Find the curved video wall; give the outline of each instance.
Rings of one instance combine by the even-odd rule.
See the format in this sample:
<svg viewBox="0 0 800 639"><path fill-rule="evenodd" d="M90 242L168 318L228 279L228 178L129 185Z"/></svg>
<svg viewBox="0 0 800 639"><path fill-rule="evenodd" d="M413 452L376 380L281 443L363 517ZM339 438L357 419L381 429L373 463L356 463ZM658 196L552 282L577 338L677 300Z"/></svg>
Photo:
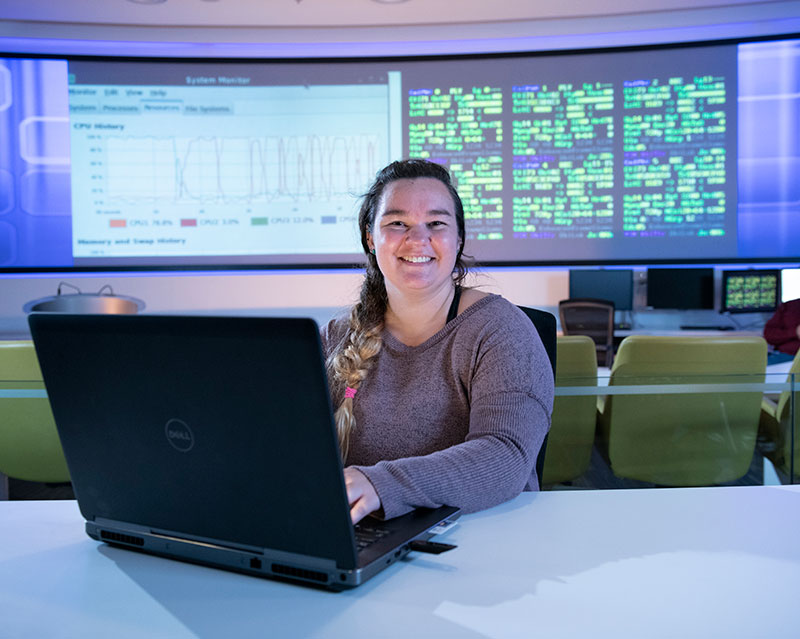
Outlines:
<svg viewBox="0 0 800 639"><path fill-rule="evenodd" d="M560 53L449 57L304 60L211 60L0 56L0 267L1 271L252 268L354 265L362 260L355 222L358 198L381 166L401 157L424 157L448 166L456 181L467 212L468 253L485 265L794 260L800 255L800 76L800 39L782 39Z"/></svg>

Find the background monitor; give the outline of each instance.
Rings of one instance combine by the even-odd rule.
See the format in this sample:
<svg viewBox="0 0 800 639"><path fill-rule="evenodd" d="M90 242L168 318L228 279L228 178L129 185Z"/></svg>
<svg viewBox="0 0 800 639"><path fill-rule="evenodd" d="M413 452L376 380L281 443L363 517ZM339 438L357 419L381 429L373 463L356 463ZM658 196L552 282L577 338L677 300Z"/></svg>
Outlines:
<svg viewBox="0 0 800 639"><path fill-rule="evenodd" d="M569 271L569 298L592 298L609 300L613 302L616 310L631 310L633 294L633 269L577 269Z"/></svg>
<svg viewBox="0 0 800 639"><path fill-rule="evenodd" d="M800 268L789 268L781 270L781 302L788 302L788 301L800 298Z"/></svg>
<svg viewBox="0 0 800 639"><path fill-rule="evenodd" d="M714 301L713 268L647 268L647 305L655 309L673 309L688 310L693 309L714 309Z"/></svg>
<svg viewBox="0 0 800 639"><path fill-rule="evenodd" d="M722 272L722 289L721 312L739 313L750 312L774 312L779 301L780 279L780 269L770 269L754 270L727 270Z"/></svg>

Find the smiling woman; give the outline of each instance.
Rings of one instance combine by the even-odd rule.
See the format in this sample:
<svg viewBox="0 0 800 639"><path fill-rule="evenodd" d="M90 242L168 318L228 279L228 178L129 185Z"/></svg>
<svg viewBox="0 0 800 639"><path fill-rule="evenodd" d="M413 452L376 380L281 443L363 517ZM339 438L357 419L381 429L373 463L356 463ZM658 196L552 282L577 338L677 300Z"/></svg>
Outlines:
<svg viewBox="0 0 800 639"><path fill-rule="evenodd" d="M390 519L418 507L456 506L467 512L493 506L539 485L533 464L549 427L553 396L553 375L547 356L532 322L516 307L499 296L462 286L467 270L462 258L465 237L463 206L445 168L422 159L391 163L379 175L362 202L358 221L367 264L361 296L348 317L332 320L321 332L327 356L332 397L339 406L336 416L352 518L356 522L369 513Z"/></svg>
<svg viewBox="0 0 800 639"><path fill-rule="evenodd" d="M441 181L429 176L416 179L399 179L387 185L379 201L376 218L367 232L367 242L383 276L389 302L385 319L387 328L404 342L412 346L423 342L440 328L448 306L454 297L455 289L452 275L463 246L463 233L459 231L453 197ZM418 317L401 317L413 313Z"/></svg>

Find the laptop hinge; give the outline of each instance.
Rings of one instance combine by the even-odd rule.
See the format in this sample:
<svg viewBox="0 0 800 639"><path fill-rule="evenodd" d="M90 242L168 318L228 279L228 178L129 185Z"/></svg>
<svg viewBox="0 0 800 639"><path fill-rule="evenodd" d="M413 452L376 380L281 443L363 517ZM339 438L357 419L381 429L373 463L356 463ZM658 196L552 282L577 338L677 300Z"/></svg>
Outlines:
<svg viewBox="0 0 800 639"><path fill-rule="evenodd" d="M149 536L164 540L171 541L227 551L238 551L263 556L270 561L279 561L299 565L309 565L339 570L334 559L308 556L276 549L234 544L220 544L218 540L195 536L183 535L177 535L173 532L161 531L137 524L117 521L98 517L92 521L95 526L108 528L114 531L122 531L145 536Z"/></svg>
<svg viewBox="0 0 800 639"><path fill-rule="evenodd" d="M164 539L180 542L202 545L207 547L241 551L257 554L263 554L263 548L248 545L229 543L221 544L218 540L214 540L198 536L186 535L155 529L137 524L106 519L97 517L94 522L97 526L106 527L116 530L120 529L130 533L152 535Z"/></svg>

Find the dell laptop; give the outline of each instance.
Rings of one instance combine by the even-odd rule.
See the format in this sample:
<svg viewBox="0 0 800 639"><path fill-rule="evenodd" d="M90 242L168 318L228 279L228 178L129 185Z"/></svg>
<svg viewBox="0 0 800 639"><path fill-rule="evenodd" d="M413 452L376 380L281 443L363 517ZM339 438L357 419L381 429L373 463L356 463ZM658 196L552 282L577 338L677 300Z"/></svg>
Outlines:
<svg viewBox="0 0 800 639"><path fill-rule="evenodd" d="M318 328L311 318L280 318L34 313L29 316L30 328L78 503L90 537L116 546L261 576L281 578L338 590L356 586L416 548L425 548L433 529L457 517L457 508L419 509L391 521L372 520L355 528L351 522Z"/></svg>

